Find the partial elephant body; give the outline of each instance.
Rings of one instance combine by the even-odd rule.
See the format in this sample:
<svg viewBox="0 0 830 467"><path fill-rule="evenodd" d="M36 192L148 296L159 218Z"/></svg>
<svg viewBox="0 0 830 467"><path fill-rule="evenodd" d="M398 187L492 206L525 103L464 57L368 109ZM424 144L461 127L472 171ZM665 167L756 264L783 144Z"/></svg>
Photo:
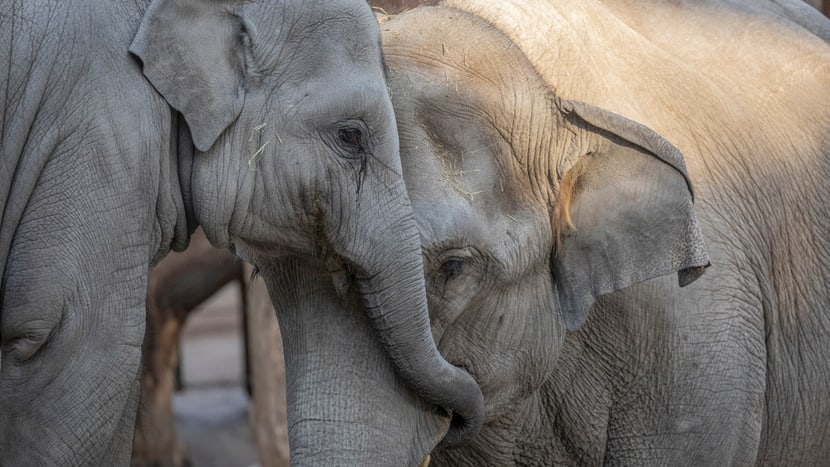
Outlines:
<svg viewBox="0 0 830 467"><path fill-rule="evenodd" d="M94 461L116 466L128 463L139 390L138 379L145 318L144 304L149 262L163 256L172 244L180 248L188 242L175 152L175 119L169 107L144 78L134 59L124 52L141 18L140 9L125 15L116 4L5 1L0 16L0 66L4 79L0 86L3 109L0 184L4 209L0 234L0 266L4 272L0 300L0 334L2 362L0 377L0 465L77 465ZM81 417L70 417L71 407L84 407ZM97 432L108 433L105 440L90 435Z"/></svg>
<svg viewBox="0 0 830 467"><path fill-rule="evenodd" d="M397 131L382 68L377 21L364 0L299 1L165 0L115 2L28 0L0 0L0 203L4 208L0 227L0 465L125 465L129 462L138 398L148 269L172 249L182 250L198 224L215 247L230 248L263 271L286 256L329 265L331 275L348 275L376 317L376 329L395 328L397 314L429 331L417 230L401 175ZM443 361L431 341L384 347L408 384L418 385L419 364L432 361L451 373L439 391L426 392L430 400L473 421L480 419L480 395L471 377ZM449 417L436 416L448 429Z"/></svg>
<svg viewBox="0 0 830 467"><path fill-rule="evenodd" d="M446 7L417 9L384 23L382 29L388 74L398 121L405 177L422 234L433 329L443 355L470 370L482 387L487 410L484 429L470 445L460 450L433 452L434 463L452 465L569 464L694 465L815 465L830 456L824 437L829 433L830 351L830 282L830 216L822 199L830 186L830 45L819 36L830 29L827 19L801 11L794 3L650 2L648 8L622 1L523 1L449 0ZM682 151L694 191L695 213L712 262L705 275L681 289L674 277L631 279L631 268L649 268L678 221L675 208L663 210L677 189L672 174L642 159L644 153L662 157L665 145L649 145L647 133L606 110L653 129ZM574 283L582 284L596 300L582 330L562 335L562 320L575 329L580 323L569 298Z"/></svg>

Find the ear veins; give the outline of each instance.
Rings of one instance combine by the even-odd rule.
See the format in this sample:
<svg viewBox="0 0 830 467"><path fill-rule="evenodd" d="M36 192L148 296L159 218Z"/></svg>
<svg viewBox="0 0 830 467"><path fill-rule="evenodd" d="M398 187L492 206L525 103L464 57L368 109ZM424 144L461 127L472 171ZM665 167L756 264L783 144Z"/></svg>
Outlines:
<svg viewBox="0 0 830 467"><path fill-rule="evenodd" d="M553 215L554 239L556 251L560 251L561 241L561 235L564 228L575 229L571 216L571 205L580 177L587 172L587 162L592 153L588 153L577 160L574 164L561 180L558 199Z"/></svg>

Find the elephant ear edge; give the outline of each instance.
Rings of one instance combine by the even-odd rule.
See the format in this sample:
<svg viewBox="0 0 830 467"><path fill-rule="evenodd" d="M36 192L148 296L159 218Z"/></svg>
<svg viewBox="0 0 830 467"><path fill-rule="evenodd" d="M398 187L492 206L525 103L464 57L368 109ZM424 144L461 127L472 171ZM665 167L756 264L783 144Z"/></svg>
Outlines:
<svg viewBox="0 0 830 467"><path fill-rule="evenodd" d="M562 235L556 239L557 248L551 256L551 269L556 293L566 326L571 331L578 330L587 318L588 311L598 297L676 271L682 288L701 276L710 263L694 210L692 185L682 155L678 149L650 128L613 113L577 101L560 101L559 107L570 123L601 138L605 149L599 153L581 155L564 176L561 187L574 190L559 199L566 198L567 222L556 220L557 224L571 224L570 212L576 220L574 228L557 225Z"/></svg>
<svg viewBox="0 0 830 467"><path fill-rule="evenodd" d="M196 0L154 0L148 8L128 50L142 61L142 73L171 106L182 114L190 128L195 146L200 151L207 151L220 135L240 114L244 100L244 78L240 68L239 55L241 21L221 9L221 2L208 2Z"/></svg>

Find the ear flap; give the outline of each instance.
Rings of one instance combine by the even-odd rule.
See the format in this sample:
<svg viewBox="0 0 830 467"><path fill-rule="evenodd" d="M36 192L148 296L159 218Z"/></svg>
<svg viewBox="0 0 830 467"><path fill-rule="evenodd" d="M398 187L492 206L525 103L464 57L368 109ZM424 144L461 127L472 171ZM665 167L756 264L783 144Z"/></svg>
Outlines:
<svg viewBox="0 0 830 467"><path fill-rule="evenodd" d="M556 251L551 255L551 268L560 306L568 329L572 331L581 327L595 298L656 277L678 272L680 287L685 286L697 279L710 263L694 211L692 189L683 157L674 146L649 128L620 116L580 102L563 101L560 106L566 114L566 120L578 132L588 132L591 144L562 178L555 222L559 235Z"/></svg>
<svg viewBox="0 0 830 467"><path fill-rule="evenodd" d="M225 11L223 2L212 0L154 0L146 12L129 50L143 61L143 72L146 77L171 106L183 114L190 128L196 148L203 152L209 149L218 137L239 116L244 98L244 82L240 52L242 25L238 18Z"/></svg>

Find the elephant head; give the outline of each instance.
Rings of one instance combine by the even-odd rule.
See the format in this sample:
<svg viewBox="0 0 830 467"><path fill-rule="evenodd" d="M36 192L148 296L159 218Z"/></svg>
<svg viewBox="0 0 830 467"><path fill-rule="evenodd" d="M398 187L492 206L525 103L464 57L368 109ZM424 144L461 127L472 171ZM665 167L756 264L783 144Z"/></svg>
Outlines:
<svg viewBox="0 0 830 467"><path fill-rule="evenodd" d="M600 108L556 96L511 41L483 20L460 11L440 7L419 9L391 19L382 26L383 51L398 124L404 175L421 234L432 328L442 354L474 374L485 397L485 426L464 454L437 451L433 457L438 462L454 456L450 465L468 465L479 451L498 452L497 438L508 446L522 443L514 439L516 421L534 417L525 404L554 372L567 330L579 330L597 298L659 276L677 273L681 287L695 280L709 263L694 211L692 189L682 156L674 146L647 127ZM513 462L509 451L506 458L485 463Z"/></svg>
<svg viewBox="0 0 830 467"><path fill-rule="evenodd" d="M316 361L335 339L325 338L311 347L298 337L311 326L302 320L339 319L352 308L348 293L366 310L366 317L355 317L364 339L376 339L364 357L387 362L388 378L401 380L412 392L416 411L433 422L432 430L418 435L437 441L449 430L451 412L456 419L450 442L474 434L480 424L481 398L479 387L466 372L447 363L438 353L430 336L419 237L402 179L395 120L382 69L377 22L367 3L355 0L313 1L155 0L147 12L130 49L141 60L145 76L174 109L182 114L196 150L182 178L185 203L214 246L229 246L259 269L281 315L289 380L289 401L319 389L312 367L338 363L334 361ZM368 409L344 399L345 408L292 403L288 413L294 462L328 464L345 461L343 455L326 446L340 446L344 424L358 426ZM356 453L348 462L370 463L361 453L371 453L378 441L366 439L346 446ZM297 261L308 275L291 274ZM328 294L336 281L342 294ZM375 377L356 373L355 379ZM411 421L391 420L404 425Z"/></svg>

